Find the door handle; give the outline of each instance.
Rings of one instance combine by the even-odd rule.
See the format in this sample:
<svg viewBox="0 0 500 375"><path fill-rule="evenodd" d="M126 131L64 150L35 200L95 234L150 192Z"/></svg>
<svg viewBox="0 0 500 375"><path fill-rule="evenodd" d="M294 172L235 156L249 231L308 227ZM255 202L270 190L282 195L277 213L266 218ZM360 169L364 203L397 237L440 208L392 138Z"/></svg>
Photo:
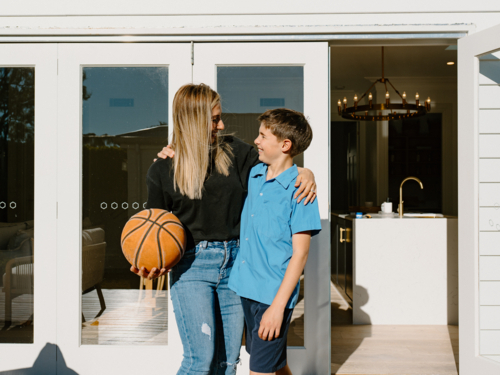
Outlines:
<svg viewBox="0 0 500 375"><path fill-rule="evenodd" d="M346 232L346 236L344 237L346 237L345 242L350 243L351 241L351 228L346 228L345 231Z"/></svg>
<svg viewBox="0 0 500 375"><path fill-rule="evenodd" d="M340 228L340 243L342 243L346 241L343 237L343 233L347 230L343 228Z"/></svg>

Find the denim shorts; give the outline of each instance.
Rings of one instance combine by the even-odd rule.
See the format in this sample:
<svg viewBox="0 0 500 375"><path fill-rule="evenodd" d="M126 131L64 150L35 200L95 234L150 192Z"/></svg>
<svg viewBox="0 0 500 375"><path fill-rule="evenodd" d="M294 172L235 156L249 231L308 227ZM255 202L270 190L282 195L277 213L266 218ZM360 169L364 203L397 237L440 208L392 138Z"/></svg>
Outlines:
<svg viewBox="0 0 500 375"><path fill-rule="evenodd" d="M228 281L233 264L239 249L239 239L227 241L215 242L202 241L195 247L186 251L180 262L172 268L170 276L170 290L175 316L184 350L182 363L177 375L198 374L223 375L235 375L236 367L240 361L239 357L243 333L244 320L240 297L228 288Z"/></svg>
<svg viewBox="0 0 500 375"><path fill-rule="evenodd" d="M285 308L284 315L279 337L270 341L266 341L259 338L258 333L262 316L270 306L256 301L241 297L242 304L246 323L246 349L250 356L250 370L255 372L264 373L272 373L284 367L287 363L287 335L293 311L293 309Z"/></svg>

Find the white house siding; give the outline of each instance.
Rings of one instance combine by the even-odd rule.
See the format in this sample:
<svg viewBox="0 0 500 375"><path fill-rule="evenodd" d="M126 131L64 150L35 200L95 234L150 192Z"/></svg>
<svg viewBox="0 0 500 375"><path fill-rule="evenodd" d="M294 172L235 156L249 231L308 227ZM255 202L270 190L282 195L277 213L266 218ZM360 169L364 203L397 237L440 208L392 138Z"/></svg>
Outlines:
<svg viewBox="0 0 500 375"><path fill-rule="evenodd" d="M500 361L500 227L500 106L500 52L481 57L479 68L480 72L479 79L479 202L479 246L480 314L479 320L480 336L480 354Z"/></svg>

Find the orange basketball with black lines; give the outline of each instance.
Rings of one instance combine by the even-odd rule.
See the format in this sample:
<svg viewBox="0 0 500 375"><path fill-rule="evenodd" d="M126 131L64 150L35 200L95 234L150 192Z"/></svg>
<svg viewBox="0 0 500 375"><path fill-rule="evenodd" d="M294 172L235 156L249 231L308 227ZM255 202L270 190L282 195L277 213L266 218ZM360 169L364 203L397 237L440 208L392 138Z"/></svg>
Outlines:
<svg viewBox="0 0 500 375"><path fill-rule="evenodd" d="M144 266L148 272L155 267L159 269L165 268L170 269L179 262L185 251L186 245L186 235L183 225L175 215L167 211L159 209L147 209L137 213L130 218L123 229L121 239L121 246L124 254L129 263L139 269Z"/></svg>

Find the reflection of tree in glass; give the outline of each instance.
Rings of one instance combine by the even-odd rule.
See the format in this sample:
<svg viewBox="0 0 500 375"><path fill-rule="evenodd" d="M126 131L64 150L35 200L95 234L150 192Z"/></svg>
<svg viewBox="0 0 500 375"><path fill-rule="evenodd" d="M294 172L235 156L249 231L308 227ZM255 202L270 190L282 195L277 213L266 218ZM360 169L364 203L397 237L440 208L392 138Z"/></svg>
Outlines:
<svg viewBox="0 0 500 375"><path fill-rule="evenodd" d="M0 222L15 222L23 220L29 220L33 219L34 150L34 68L0 68L0 201L13 201L17 203L17 210L0 210Z"/></svg>
<svg viewBox="0 0 500 375"><path fill-rule="evenodd" d="M82 98L84 101L89 100L92 94L87 88L85 85L82 85ZM84 70L83 69L82 81L83 83L87 79L86 75L86 71Z"/></svg>
<svg viewBox="0 0 500 375"><path fill-rule="evenodd" d="M34 133L34 68L0 68L0 150L4 153L6 149L6 143L8 140L25 142L29 140L33 141Z"/></svg>

